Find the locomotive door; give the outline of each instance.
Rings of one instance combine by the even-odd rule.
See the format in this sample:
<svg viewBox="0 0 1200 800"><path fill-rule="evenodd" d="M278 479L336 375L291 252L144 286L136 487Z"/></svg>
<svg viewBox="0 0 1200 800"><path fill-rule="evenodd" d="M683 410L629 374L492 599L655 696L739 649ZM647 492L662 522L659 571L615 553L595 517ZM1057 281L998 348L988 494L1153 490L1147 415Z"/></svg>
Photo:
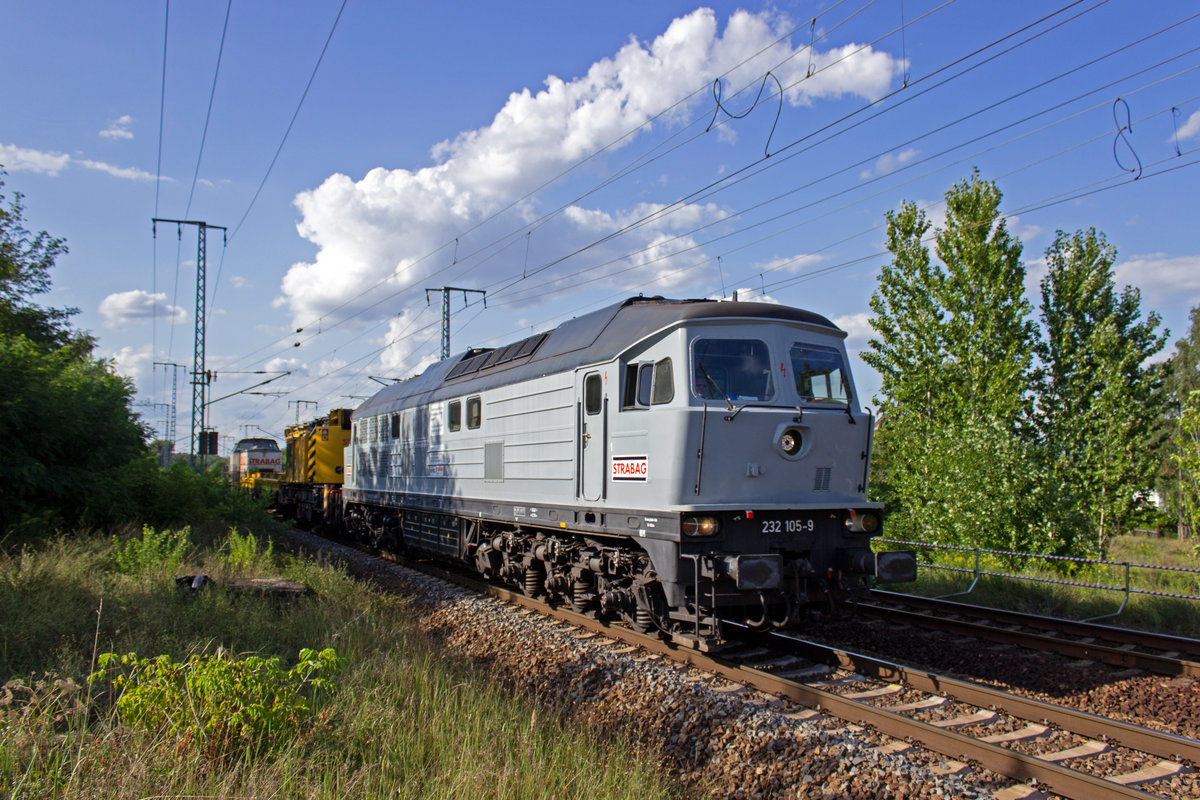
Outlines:
<svg viewBox="0 0 1200 800"><path fill-rule="evenodd" d="M602 377L599 371L578 372L578 384L581 401L578 406L580 415L577 428L579 437L577 447L579 470L580 493L583 499L591 501L600 500L604 491L607 429L606 422L606 402Z"/></svg>

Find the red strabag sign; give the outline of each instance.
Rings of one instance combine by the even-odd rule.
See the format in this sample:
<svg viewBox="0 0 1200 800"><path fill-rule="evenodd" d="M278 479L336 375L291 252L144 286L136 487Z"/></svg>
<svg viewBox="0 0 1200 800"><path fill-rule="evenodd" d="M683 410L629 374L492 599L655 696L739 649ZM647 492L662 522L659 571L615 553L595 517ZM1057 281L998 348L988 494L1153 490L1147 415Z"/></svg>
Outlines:
<svg viewBox="0 0 1200 800"><path fill-rule="evenodd" d="M624 456L620 457L613 457L611 467L611 480L616 481L632 481L645 482L648 478L648 461L646 456Z"/></svg>

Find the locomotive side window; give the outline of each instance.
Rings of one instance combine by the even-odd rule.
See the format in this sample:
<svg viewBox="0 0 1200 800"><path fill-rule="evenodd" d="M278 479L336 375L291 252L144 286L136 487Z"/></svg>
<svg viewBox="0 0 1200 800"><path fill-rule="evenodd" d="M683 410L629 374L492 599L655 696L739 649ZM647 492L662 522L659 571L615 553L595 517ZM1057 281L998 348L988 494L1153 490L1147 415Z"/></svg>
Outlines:
<svg viewBox="0 0 1200 800"><path fill-rule="evenodd" d="M456 400L450 402L448 406L448 428L452 432L461 430L462 420L462 410L461 401Z"/></svg>
<svg viewBox="0 0 1200 800"><path fill-rule="evenodd" d="M626 380L624 396L623 410L645 408L655 404L669 403L674 397L673 370L670 357L654 363L646 362L628 365L626 369Z"/></svg>
<svg viewBox="0 0 1200 800"><path fill-rule="evenodd" d="M833 347L796 342L791 345L790 355L797 391L803 401L844 405L848 400L847 371L840 351Z"/></svg>
<svg viewBox="0 0 1200 800"><path fill-rule="evenodd" d="M591 373L586 376L584 384L584 405L586 414L591 415L600 413L602 406L602 387L600 373Z"/></svg>
<svg viewBox="0 0 1200 800"><path fill-rule="evenodd" d="M670 357L656 362L653 366L653 386L651 400L651 404L658 404L669 403L674 397L673 370Z"/></svg>
<svg viewBox="0 0 1200 800"><path fill-rule="evenodd" d="M772 371L767 345L762 340L742 339L698 339L693 346L693 389L701 399L733 402L766 401L774 394Z"/></svg>
<svg viewBox="0 0 1200 800"><path fill-rule="evenodd" d="M641 406L646 406L650 405L653 374L653 365L649 363L639 364L638 374L637 403Z"/></svg>
<svg viewBox="0 0 1200 800"><path fill-rule="evenodd" d="M625 369L625 378L622 408L624 410L633 409L638 407L638 377L639 365L635 363L627 365Z"/></svg>
<svg viewBox="0 0 1200 800"><path fill-rule="evenodd" d="M401 427L400 422L401 418L399 413L393 413L391 416L391 439L399 439Z"/></svg>
<svg viewBox="0 0 1200 800"><path fill-rule="evenodd" d="M476 429L480 428L482 415L481 410L481 398L477 396L466 399L466 407L467 427L470 429Z"/></svg>

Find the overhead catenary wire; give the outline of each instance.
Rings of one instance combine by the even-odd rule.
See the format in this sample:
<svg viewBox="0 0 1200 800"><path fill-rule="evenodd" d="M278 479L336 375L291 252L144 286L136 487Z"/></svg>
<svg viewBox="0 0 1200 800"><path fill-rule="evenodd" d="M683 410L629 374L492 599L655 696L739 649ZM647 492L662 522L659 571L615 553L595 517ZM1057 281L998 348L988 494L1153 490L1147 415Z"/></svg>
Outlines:
<svg viewBox="0 0 1200 800"><path fill-rule="evenodd" d="M187 204L183 217L189 218L206 142L223 54L231 10L232 0L227 0L227 5L210 93L201 139Z"/></svg>
<svg viewBox="0 0 1200 800"><path fill-rule="evenodd" d="M705 82L679 100L625 132L620 136L575 162L534 188L479 221L454 238L460 238L478 229L578 169L660 119L701 92L708 91L710 84ZM627 168L619 171L617 176L605 180L591 189L558 206L555 210L509 234L517 237L527 230L533 230L548 219L603 188L629 172ZM726 70L722 75L730 74L793 35L800 27L796 27L784 33L767 45ZM364 289L358 294L327 311L323 316L329 316L343 309L387 283L393 276L389 276ZM419 265L452 245L449 239L440 246L415 259L412 266ZM393 297L420 281L435 277L439 271L422 277L415 278L407 285L392 293ZM285 341L290 337L284 336L242 357L251 356ZM819 16L824 16L848 1L839 0ZM486 245L478 250L464 255L464 260L493 245ZM825 70L843 61L844 57L824 66ZM315 324L315 319L298 326L303 329ZM706 112L693 120L693 125L708 116ZM938 8L947 6L957 0L946 0ZM818 40L826 38L824 32ZM507 236L496 241L503 241Z"/></svg>
<svg viewBox="0 0 1200 800"><path fill-rule="evenodd" d="M1013 34L1009 34L1008 36L1005 36L1000 39L1002 40L997 40L998 42L1002 42L1013 36ZM1070 4L1063 8L1069 8L1078 5L1079 0L1075 0L1077 1L1072 3L1074 4ZM376 302L378 303L373 303L373 306L369 306L366 308L370 308L374 306L374 305L378 305L379 302L382 302L386 300L386 299L382 300ZM1019 30L1026 30L1031 27L1029 26L1031 25L1027 25L1023 28ZM392 296L394 296L401 290L397 290L396 293L392 293L391 297ZM1050 13L1048 17L1043 17L1042 20L1046 19L1044 18L1052 17L1052 13L1051 15ZM540 267L540 269L546 269L545 265L544 267ZM1063 10L1059 10L1061 11L1055 13L1059 13ZM962 59L957 60L961 62ZM553 264L549 265L546 266L552 266ZM595 246L595 243L593 243L593 246ZM944 67L941 69L944 70ZM987 48L983 48L981 49L985 49ZM707 114L707 112L703 114ZM559 259L557 260L561 260L563 259ZM963 57L966 58L966 56ZM1032 23L1035 24L1037 23ZM262 349L264 348L259 348Z"/></svg>
<svg viewBox="0 0 1200 800"><path fill-rule="evenodd" d="M871 163L887 153L917 143L927 137L944 132L954 126L1008 102L1021 98L1029 93L1148 40L1149 36L1138 40L1020 91L961 116L948 123L939 122L935 127L898 144L890 144L887 148L779 194L717 220L690 229L666 240L654 242L653 247L657 249L671 242L686 239L705 229L724 224L734 218L810 188L832 178ZM922 159L918 163L928 161L980 140L1038 117L1088 96L1110 88L1133 76L1148 72L1200 50L1199 45L1149 66L1001 126ZM499 306L521 301L531 293L538 291L538 286L531 287L525 294L504 299L503 295L508 286L492 290L494 302ZM812 206L829 198L827 196L740 229L737 233L763 225ZM616 259L587 267L574 273L579 274L629 257L647 252L650 248L644 248ZM837 194L855 190L864 184L860 184ZM731 233L716 238L727 238ZM589 279L599 280L604 276Z"/></svg>
<svg viewBox="0 0 1200 800"><path fill-rule="evenodd" d="M265 172L244 212L227 239L232 241L243 226L267 182L294 126L325 56L346 6L348 0L343 0L326 38L324 44L290 120ZM215 296L220 284L225 252L223 251L217 270L208 305L210 309L215 306Z"/></svg>
<svg viewBox="0 0 1200 800"><path fill-rule="evenodd" d="M774 284L773 283L773 285L774 285Z"/></svg>
<svg viewBox="0 0 1200 800"><path fill-rule="evenodd" d="M162 176L162 158L165 106L165 98L170 8L170 0L165 0L163 35L163 49L160 88L160 110L155 180L154 217L158 217ZM151 352L157 357L157 331L158 315L157 292L157 237L152 237L152 289L151 294L153 301L151 326L152 332L152 341ZM157 396L157 385L155 381L152 385L152 396Z"/></svg>

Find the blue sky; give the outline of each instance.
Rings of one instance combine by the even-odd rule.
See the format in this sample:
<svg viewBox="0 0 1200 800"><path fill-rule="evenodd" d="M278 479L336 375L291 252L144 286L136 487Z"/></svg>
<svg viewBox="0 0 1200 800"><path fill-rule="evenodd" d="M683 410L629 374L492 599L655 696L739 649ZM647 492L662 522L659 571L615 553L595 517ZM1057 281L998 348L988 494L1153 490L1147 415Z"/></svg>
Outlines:
<svg viewBox="0 0 1200 800"><path fill-rule="evenodd" d="M454 298L451 349L504 344L631 294L766 299L819 311L846 328L852 353L866 346L868 301L883 262L883 215L906 199L920 203L940 223L942 194L974 168L1001 185L1009 227L1023 240L1032 303L1054 230L1095 226L1118 248L1117 283L1136 286L1178 339L1200 297L1200 240L1196 234L1200 136L1200 17L1194 3L1105 0L1070 3L903 0L696 5L682 2L291 2L160 2L90 3L45 0L12 4L6 11L0 99L0 151L8 192L24 192L28 227L68 238L71 253L59 262L46 303L80 308L76 322L99 336L100 351L136 382L146 420L160 428L171 385L156 360L192 365L196 230L160 224L153 238L150 217L197 219L229 230L208 232L207 366L219 374L209 397L229 395L266 378L255 370L292 371L266 388L280 395L236 395L210 408L225 449L244 434L273 433L318 409L356 405L385 378L410 376L437 356L441 307L423 289L448 285L488 290L487 304ZM180 376L177 434L189 432L191 387ZM857 361L860 394L870 396L879 380Z"/></svg>

